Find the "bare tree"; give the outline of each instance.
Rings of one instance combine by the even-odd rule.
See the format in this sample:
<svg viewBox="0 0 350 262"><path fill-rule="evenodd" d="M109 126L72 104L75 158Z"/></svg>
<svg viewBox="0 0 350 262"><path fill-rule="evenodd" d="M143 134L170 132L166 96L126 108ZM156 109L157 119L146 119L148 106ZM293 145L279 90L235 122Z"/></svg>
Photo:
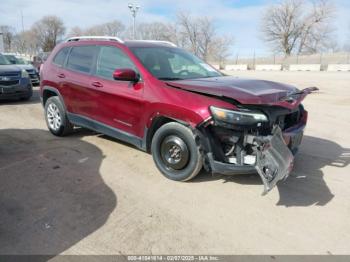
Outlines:
<svg viewBox="0 0 350 262"><path fill-rule="evenodd" d="M199 56L200 55L198 42L200 31L198 23L193 17L188 14L184 13L178 13L177 18L177 24L178 24L180 28L179 37L183 39L187 39L187 41L183 41L184 46L183 47L188 49L195 54Z"/></svg>
<svg viewBox="0 0 350 262"><path fill-rule="evenodd" d="M80 36L84 35L84 30L77 26L76 26L72 28L71 28L68 34L68 37Z"/></svg>
<svg viewBox="0 0 350 262"><path fill-rule="evenodd" d="M0 32L4 33L3 34L3 36L4 46L5 52L11 52L13 48L13 43L15 35L15 30L13 27L5 25L1 26Z"/></svg>
<svg viewBox="0 0 350 262"><path fill-rule="evenodd" d="M59 17L55 16L45 16L40 20L33 25L32 30L36 36L40 45L41 49L45 52L53 51L52 50L58 41L59 40L64 36L65 32L65 27L63 22Z"/></svg>
<svg viewBox="0 0 350 262"><path fill-rule="evenodd" d="M232 45L233 41L233 37L231 36L219 36L215 38L214 43L211 47L210 54L211 55L210 59L219 63L219 65L223 65L230 56L230 48Z"/></svg>
<svg viewBox="0 0 350 262"><path fill-rule="evenodd" d="M344 51L349 52L350 52L350 43L349 45L350 41L350 25L349 23L348 30L349 28L348 32L348 36L347 40L348 39L346 44L344 44L343 49Z"/></svg>
<svg viewBox="0 0 350 262"><path fill-rule="evenodd" d="M139 39L146 40L161 40L168 41L172 42L178 46L185 47L185 42L186 42L185 38L181 36L180 32L179 27L176 22L172 23L155 22L151 23L143 23L139 24L138 29L138 35ZM126 30L125 35L126 39L132 38L132 29L131 27Z"/></svg>
<svg viewBox="0 0 350 262"><path fill-rule="evenodd" d="M267 8L262 18L262 31L264 40L272 46L274 51L281 52L288 56L293 53L314 53L326 48L327 48L327 43L331 37L332 30L331 25L334 9L328 0L315 0L311 9L305 0L285 0L277 4L271 6Z"/></svg>
<svg viewBox="0 0 350 262"><path fill-rule="evenodd" d="M207 61L211 59L220 60L219 63L224 63L224 60L228 57L228 52L233 43L233 37L224 37L219 35L212 19L206 16L198 17L194 17L188 14L184 13L179 13L177 17L176 25L175 29L177 37L177 42L183 47L189 50L198 56Z"/></svg>
<svg viewBox="0 0 350 262"><path fill-rule="evenodd" d="M210 51L216 50L220 50L217 48L218 49L213 49L210 47L214 46L224 38L217 39L219 38L216 35L216 29L213 22L210 18L206 17L200 17L202 18L198 18L197 22L199 25L200 32L199 43L198 42L199 47L199 51L201 56L204 60L208 60L210 55ZM225 46L221 46L222 48Z"/></svg>
<svg viewBox="0 0 350 262"><path fill-rule="evenodd" d="M93 26L83 31L85 33L83 34L92 35L102 35L115 36L119 36L125 31L125 27L123 23L119 21L115 20L114 21L106 23Z"/></svg>
<svg viewBox="0 0 350 262"><path fill-rule="evenodd" d="M25 31L15 35L13 43L14 49L19 52L22 53L28 54L32 56L39 52L40 50L40 44L37 38L37 36L33 30L28 30L26 31Z"/></svg>
<svg viewBox="0 0 350 262"><path fill-rule="evenodd" d="M155 22L151 23L140 23L138 26L137 31L139 35L139 38L145 40L160 40L171 41L172 37L172 31L169 25L165 23L159 22Z"/></svg>
<svg viewBox="0 0 350 262"><path fill-rule="evenodd" d="M313 3L313 7L310 13L305 17L303 21L302 28L301 40L299 44L299 48L298 53L304 53L302 52L311 53L315 53L321 51L325 49L329 49L334 43L332 36L333 28L330 23L335 11L334 6L327 0L319 0Z"/></svg>

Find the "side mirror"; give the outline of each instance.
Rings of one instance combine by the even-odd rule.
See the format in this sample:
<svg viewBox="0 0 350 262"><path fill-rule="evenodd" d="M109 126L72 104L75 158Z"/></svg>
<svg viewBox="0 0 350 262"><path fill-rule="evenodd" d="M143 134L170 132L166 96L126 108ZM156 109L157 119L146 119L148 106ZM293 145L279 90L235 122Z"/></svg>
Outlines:
<svg viewBox="0 0 350 262"><path fill-rule="evenodd" d="M113 73L113 79L121 81L126 81L137 82L139 81L139 77L137 73L132 69L126 68L122 68L120 69L116 69Z"/></svg>

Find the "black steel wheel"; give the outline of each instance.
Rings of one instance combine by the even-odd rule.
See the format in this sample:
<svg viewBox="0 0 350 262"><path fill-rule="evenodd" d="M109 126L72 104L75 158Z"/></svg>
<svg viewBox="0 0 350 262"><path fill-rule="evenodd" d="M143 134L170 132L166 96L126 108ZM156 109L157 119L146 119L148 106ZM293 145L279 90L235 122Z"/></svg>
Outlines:
<svg viewBox="0 0 350 262"><path fill-rule="evenodd" d="M177 181L186 181L191 179L197 175L202 168L203 158L195 141L195 138L192 131L187 127L176 122L172 122L164 125L157 130L152 140L151 150L154 161L157 167L166 178Z"/></svg>

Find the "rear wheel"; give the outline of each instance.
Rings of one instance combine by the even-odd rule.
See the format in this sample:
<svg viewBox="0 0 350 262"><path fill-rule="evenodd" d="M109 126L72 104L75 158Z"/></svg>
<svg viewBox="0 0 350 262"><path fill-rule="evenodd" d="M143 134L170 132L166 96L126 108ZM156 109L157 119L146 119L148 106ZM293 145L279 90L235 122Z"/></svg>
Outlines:
<svg viewBox="0 0 350 262"><path fill-rule="evenodd" d="M194 134L190 129L176 122L171 122L160 127L156 132L152 140L151 150L154 161L157 167L166 178L177 181L187 181L193 178L198 174L202 167L203 162L203 158L196 143Z"/></svg>
<svg viewBox="0 0 350 262"><path fill-rule="evenodd" d="M57 136L64 136L72 132L73 130L73 126L69 121L66 115L65 109L64 108L60 100L57 96L53 96L48 99L45 105L45 117L47 125L51 133Z"/></svg>

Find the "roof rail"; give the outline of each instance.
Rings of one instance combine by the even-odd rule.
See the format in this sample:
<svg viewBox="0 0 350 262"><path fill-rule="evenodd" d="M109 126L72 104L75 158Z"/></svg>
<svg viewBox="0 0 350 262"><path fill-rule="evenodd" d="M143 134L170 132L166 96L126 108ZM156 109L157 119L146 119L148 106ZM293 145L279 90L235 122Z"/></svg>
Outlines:
<svg viewBox="0 0 350 262"><path fill-rule="evenodd" d="M116 41L120 43L124 43L124 41L117 37L113 36L78 36L74 37L71 37L66 40L66 42L78 41L83 40L101 40L112 41Z"/></svg>
<svg viewBox="0 0 350 262"><path fill-rule="evenodd" d="M156 43L161 43L175 47L177 47L177 45L169 41L157 40L131 40L137 42L139 41L140 42Z"/></svg>

